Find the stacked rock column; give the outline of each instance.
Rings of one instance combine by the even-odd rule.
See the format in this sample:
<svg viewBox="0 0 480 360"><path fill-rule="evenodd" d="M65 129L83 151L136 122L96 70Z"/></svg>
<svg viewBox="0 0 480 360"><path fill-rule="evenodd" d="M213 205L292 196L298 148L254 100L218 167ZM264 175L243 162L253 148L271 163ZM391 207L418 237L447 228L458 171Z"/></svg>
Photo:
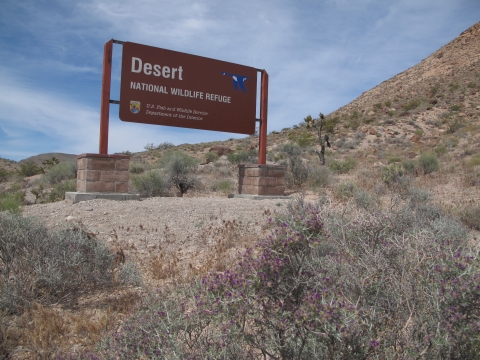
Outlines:
<svg viewBox="0 0 480 360"><path fill-rule="evenodd" d="M286 167L281 165L272 165L250 164L241 164L239 167L239 183L238 190L239 194L265 195L282 196L284 195L285 187L285 181L284 179Z"/></svg>
<svg viewBox="0 0 480 360"><path fill-rule="evenodd" d="M114 155L102 154L82 154L77 157L77 192L119 193L128 193L129 171L129 166L130 156L113 154Z"/></svg>

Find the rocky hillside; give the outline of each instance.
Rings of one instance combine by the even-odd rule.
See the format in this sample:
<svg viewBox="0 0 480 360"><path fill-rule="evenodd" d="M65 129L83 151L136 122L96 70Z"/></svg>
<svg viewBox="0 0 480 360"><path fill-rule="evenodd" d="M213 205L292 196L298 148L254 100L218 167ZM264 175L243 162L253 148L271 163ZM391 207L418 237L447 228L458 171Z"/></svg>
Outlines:
<svg viewBox="0 0 480 360"><path fill-rule="evenodd" d="M350 103L330 114L331 119L336 118L352 123L353 127L357 126L356 121L362 123L392 124L405 119L414 121L419 125L425 122L438 120L439 116L448 117L446 112L451 112L452 117L461 122L471 119L478 119L480 108L480 21L462 33L455 39L432 54L418 64L386 81L366 92Z"/></svg>

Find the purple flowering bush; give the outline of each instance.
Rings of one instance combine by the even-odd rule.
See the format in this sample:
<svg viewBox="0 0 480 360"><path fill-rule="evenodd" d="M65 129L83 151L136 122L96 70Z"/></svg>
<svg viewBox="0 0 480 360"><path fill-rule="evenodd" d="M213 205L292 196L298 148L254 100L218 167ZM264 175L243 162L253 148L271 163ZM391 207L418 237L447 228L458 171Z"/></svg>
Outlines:
<svg viewBox="0 0 480 360"><path fill-rule="evenodd" d="M466 230L417 192L398 202L387 210L359 208L350 203L340 208L327 203L315 204L299 200L290 204L286 212L271 220L274 226L271 235L243 254L232 268L223 272L213 272L201 280L185 286L176 286L149 296L121 328L104 340L95 354L88 354L92 358L230 359L468 359L480 357L480 279L478 251L468 245Z"/></svg>

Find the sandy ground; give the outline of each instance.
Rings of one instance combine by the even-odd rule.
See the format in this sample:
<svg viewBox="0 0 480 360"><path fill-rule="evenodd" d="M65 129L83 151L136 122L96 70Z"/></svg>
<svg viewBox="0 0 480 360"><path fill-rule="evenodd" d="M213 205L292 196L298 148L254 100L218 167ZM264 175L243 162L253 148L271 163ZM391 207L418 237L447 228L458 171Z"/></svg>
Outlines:
<svg viewBox="0 0 480 360"><path fill-rule="evenodd" d="M231 242L242 241L243 245L232 243L227 246L239 250L247 245L246 241L252 242L268 233L266 224L275 212L284 210L291 198L285 199L253 200L223 197L174 197L150 198L139 201L116 201L100 199L81 202L76 204L66 201L28 206L24 208L24 215L37 217L46 223L49 228L59 228L72 224L78 224L98 238L107 241L115 251L122 251L127 261L132 260L138 263L144 271L148 272L148 261L155 256L175 253L179 260L201 262L221 239L228 237Z"/></svg>

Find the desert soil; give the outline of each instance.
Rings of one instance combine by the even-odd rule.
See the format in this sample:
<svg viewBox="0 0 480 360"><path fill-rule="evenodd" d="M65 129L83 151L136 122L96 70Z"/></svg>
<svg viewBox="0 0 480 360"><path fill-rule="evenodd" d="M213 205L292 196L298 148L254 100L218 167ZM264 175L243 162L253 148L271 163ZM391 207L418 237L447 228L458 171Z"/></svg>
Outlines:
<svg viewBox="0 0 480 360"><path fill-rule="evenodd" d="M116 201L100 199L86 201L74 204L66 200L59 202L27 206L24 210L24 215L37 217L53 229L73 224L82 226L84 230L109 243L114 251L121 251L125 256L125 261L135 261L142 269L145 278L149 278L149 261L155 256L174 253L179 262L184 261L198 265L202 262L222 239L228 237L231 242L243 242L239 244L232 243L228 246L238 251L261 237L266 235L268 231L266 224L275 212L282 211L292 198L256 200L219 196L217 197L171 197L149 198L138 201Z"/></svg>

